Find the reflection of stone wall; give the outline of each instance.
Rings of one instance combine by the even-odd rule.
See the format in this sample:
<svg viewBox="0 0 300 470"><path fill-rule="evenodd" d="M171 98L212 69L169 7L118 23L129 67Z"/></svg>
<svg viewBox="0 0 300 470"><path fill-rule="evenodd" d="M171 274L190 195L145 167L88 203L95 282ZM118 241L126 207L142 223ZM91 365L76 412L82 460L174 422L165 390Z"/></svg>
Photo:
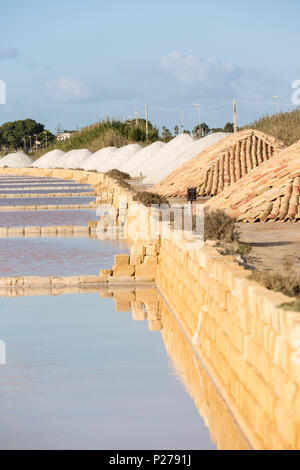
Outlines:
<svg viewBox="0 0 300 470"><path fill-rule="evenodd" d="M244 450L249 449L249 445L227 407L222 397L215 386L177 322L166 306L165 302L161 300L160 305L162 328L161 334L168 354L171 358L176 373L181 379L190 395L193 399L196 407L203 418L210 431L212 441L216 443L219 450Z"/></svg>
<svg viewBox="0 0 300 470"><path fill-rule="evenodd" d="M170 238L162 241L160 249L157 283L178 316L180 322L218 383L243 429L254 447L260 449L293 449L300 448L300 362L297 358L300 336L300 314L287 312L277 307L283 302L291 301L281 294L268 291L254 282L248 280L249 273L235 263L231 257L220 256L214 248L206 246L201 250L188 250L184 241L174 239Z"/></svg>

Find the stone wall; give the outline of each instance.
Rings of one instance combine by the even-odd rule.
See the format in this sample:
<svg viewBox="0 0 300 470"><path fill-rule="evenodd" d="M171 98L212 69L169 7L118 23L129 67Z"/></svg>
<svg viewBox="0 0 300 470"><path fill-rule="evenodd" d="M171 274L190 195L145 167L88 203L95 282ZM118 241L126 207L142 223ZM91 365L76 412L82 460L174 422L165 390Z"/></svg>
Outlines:
<svg viewBox="0 0 300 470"><path fill-rule="evenodd" d="M249 280L249 272L240 267L231 257L221 256L216 249L205 245L201 250L188 249L185 241L174 238L170 229L170 237L162 239L158 261L157 284L194 346L219 386L230 408L234 413L238 422L255 449L300 449L300 395L299 391L300 373L300 314L286 311L278 307L283 303L292 300L281 294L272 292Z"/></svg>

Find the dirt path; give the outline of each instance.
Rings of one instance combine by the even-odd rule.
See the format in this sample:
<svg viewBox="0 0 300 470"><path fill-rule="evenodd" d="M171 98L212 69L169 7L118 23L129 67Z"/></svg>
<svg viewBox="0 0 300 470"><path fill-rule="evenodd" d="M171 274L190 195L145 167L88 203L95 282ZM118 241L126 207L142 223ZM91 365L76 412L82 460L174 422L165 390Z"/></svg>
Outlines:
<svg viewBox="0 0 300 470"><path fill-rule="evenodd" d="M287 257L291 257L294 262L294 268L300 275L300 223L287 222L287 223L274 222L268 223L243 223L237 224L241 237L241 241L247 243L252 246L252 250L247 257L247 261L250 265L254 265L257 269L274 270L284 273L286 270L284 266L284 261Z"/></svg>

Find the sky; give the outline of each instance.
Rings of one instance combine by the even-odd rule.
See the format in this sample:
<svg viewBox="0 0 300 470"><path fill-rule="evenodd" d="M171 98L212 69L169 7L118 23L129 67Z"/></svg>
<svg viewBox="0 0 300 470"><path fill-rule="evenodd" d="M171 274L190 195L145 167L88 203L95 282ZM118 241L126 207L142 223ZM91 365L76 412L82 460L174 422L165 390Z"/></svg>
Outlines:
<svg viewBox="0 0 300 470"><path fill-rule="evenodd" d="M300 0L267 0L261 1L213 0L209 2L200 0L153 0L149 2L141 0L115 0L110 2L99 0L0 0L0 80L6 84L6 104L0 104L0 123L29 117L43 123L52 133L60 122L65 129L79 128L107 117L124 118L134 117L136 106L140 117L145 118L145 105L149 105L149 120L159 127L164 125L173 131L175 125L181 126L182 113L178 108L183 108L184 128L191 130L198 124L198 109L194 104L200 104L200 121L208 123L210 127L223 127L226 122L232 122L232 100L237 99L238 125L244 125L266 114L276 112L275 96L279 96L279 110L294 109L292 82L300 79L300 63L299 58L300 30L299 26Z"/></svg>

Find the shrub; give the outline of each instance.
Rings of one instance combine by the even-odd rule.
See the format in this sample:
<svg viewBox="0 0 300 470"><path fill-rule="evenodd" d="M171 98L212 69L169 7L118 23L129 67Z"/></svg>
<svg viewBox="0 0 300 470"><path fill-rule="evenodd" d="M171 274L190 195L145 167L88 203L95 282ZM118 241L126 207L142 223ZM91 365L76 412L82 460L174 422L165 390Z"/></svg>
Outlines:
<svg viewBox="0 0 300 470"><path fill-rule="evenodd" d="M107 176L117 180L127 180L131 179L130 175L128 173L120 171L121 170L116 169L112 169L105 173Z"/></svg>
<svg viewBox="0 0 300 470"><path fill-rule="evenodd" d="M229 216L222 210L218 210L214 211L205 211L204 226L204 239L221 240L231 242L238 239L238 234L235 229L236 219Z"/></svg>
<svg viewBox="0 0 300 470"><path fill-rule="evenodd" d="M134 200L142 203L146 206L150 206L155 204L160 205L169 205L169 204L168 200L164 197L158 194L146 191L140 191L142 192L138 192L134 197Z"/></svg>
<svg viewBox="0 0 300 470"><path fill-rule="evenodd" d="M295 296L298 297L300 296L300 276L293 272L289 274L285 275L276 272L270 271L255 271L250 278L258 282L268 289L273 291L280 292L288 296L293 297Z"/></svg>

